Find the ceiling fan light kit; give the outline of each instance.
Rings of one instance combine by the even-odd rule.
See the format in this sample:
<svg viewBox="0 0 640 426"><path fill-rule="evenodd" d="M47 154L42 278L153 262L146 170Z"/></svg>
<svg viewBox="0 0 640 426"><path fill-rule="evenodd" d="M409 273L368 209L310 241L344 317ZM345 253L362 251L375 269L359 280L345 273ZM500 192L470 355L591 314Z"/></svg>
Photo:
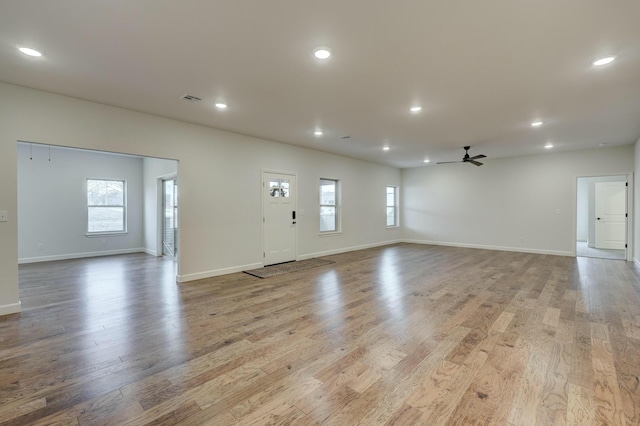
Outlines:
<svg viewBox="0 0 640 426"><path fill-rule="evenodd" d="M475 160L486 158L486 156L481 154L476 156L470 157L468 151L470 148L470 146L465 146L464 148L465 150L465 154L462 160L460 161L438 162L437 164L463 163L469 163L473 164L477 166L481 166L484 164Z"/></svg>

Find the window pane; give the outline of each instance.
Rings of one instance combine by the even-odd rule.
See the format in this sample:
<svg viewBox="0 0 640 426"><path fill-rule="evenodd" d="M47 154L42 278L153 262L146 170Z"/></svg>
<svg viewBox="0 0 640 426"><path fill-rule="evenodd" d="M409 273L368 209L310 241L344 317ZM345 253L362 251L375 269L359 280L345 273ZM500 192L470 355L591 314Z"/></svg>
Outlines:
<svg viewBox="0 0 640 426"><path fill-rule="evenodd" d="M320 180L320 205L336 205L336 182L331 180Z"/></svg>
<svg viewBox="0 0 640 426"><path fill-rule="evenodd" d="M124 207L88 207L88 232L111 232L124 231Z"/></svg>
<svg viewBox="0 0 640 426"><path fill-rule="evenodd" d="M394 187L387 187L386 190L386 194L387 199L386 204L388 206L395 206L396 202L395 198L396 188Z"/></svg>
<svg viewBox="0 0 640 426"><path fill-rule="evenodd" d="M336 207L320 206L320 231L323 232L332 231L336 231Z"/></svg>
<svg viewBox="0 0 640 426"><path fill-rule="evenodd" d="M387 206L394 206L395 204L395 198L394 194L387 194Z"/></svg>
<svg viewBox="0 0 640 426"><path fill-rule="evenodd" d="M94 180L87 180L87 195L88 205L92 206L109 205L113 205L124 206L124 181Z"/></svg>
<svg viewBox="0 0 640 426"><path fill-rule="evenodd" d="M288 179L283 179L281 182L281 195L282 197L286 197L288 198L290 194L290 192L289 188L290 184Z"/></svg>
<svg viewBox="0 0 640 426"><path fill-rule="evenodd" d="M279 197L280 195L280 189L279 191L280 184L280 180L278 179L271 179L269 182L269 193L271 197Z"/></svg>
<svg viewBox="0 0 640 426"><path fill-rule="evenodd" d="M104 181L91 180L87 180L87 187L88 205L104 205L105 201L104 199L104 195L106 184Z"/></svg>
<svg viewBox="0 0 640 426"><path fill-rule="evenodd" d="M107 205L124 205L124 181L106 181L106 199Z"/></svg>
<svg viewBox="0 0 640 426"><path fill-rule="evenodd" d="M387 207L387 226L394 226L396 225L395 216L395 207Z"/></svg>

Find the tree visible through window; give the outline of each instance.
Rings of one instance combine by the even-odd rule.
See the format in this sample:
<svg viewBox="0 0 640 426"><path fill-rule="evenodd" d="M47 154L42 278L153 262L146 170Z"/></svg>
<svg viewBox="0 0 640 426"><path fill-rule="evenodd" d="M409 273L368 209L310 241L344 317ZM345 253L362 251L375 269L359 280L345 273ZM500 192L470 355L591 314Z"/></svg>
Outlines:
<svg viewBox="0 0 640 426"><path fill-rule="evenodd" d="M338 185L336 180L326 179L320 179L320 232L334 232L338 230L338 205L337 201L338 193Z"/></svg>
<svg viewBox="0 0 640 426"><path fill-rule="evenodd" d="M386 186L386 216L387 218L386 223L387 227L398 226L398 221L397 214L398 210L397 201L397 187L393 186Z"/></svg>
<svg viewBox="0 0 640 426"><path fill-rule="evenodd" d="M87 212L88 222L87 233L96 233L125 232L126 228L125 187L125 181L121 180L109 180L87 179Z"/></svg>

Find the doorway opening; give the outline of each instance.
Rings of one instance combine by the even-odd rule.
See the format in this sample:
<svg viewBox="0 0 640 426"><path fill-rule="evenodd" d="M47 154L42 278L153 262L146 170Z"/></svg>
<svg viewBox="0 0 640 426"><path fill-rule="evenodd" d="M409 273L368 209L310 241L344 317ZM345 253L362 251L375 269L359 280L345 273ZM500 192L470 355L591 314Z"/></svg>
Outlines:
<svg viewBox="0 0 640 426"><path fill-rule="evenodd" d="M171 203L171 212L167 214L172 231L166 233L173 257L176 258L178 244L177 199L176 185L178 173L178 160L165 159L20 141L17 144L18 186L18 263L20 264L136 253L143 252L157 257L162 256L163 217L162 178L171 180L171 193L166 193ZM173 268L177 277L179 267L177 260Z"/></svg>
<svg viewBox="0 0 640 426"><path fill-rule="evenodd" d="M627 260L629 251L628 224L629 209L628 184L629 179L627 175L581 177L577 179L576 247L576 256L620 260Z"/></svg>

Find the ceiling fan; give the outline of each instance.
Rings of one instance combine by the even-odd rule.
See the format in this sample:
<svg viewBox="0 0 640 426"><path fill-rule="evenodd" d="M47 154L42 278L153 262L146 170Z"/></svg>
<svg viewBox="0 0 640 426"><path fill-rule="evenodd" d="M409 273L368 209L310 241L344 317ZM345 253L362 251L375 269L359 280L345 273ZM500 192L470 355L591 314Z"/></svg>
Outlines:
<svg viewBox="0 0 640 426"><path fill-rule="evenodd" d="M470 163L479 166L483 165L484 164L475 160L486 158L486 156L481 154L482 155L478 155L471 157L470 158L468 151L470 148L470 146L465 146L464 148L466 152L462 160L460 161L438 162L437 164L459 163Z"/></svg>

